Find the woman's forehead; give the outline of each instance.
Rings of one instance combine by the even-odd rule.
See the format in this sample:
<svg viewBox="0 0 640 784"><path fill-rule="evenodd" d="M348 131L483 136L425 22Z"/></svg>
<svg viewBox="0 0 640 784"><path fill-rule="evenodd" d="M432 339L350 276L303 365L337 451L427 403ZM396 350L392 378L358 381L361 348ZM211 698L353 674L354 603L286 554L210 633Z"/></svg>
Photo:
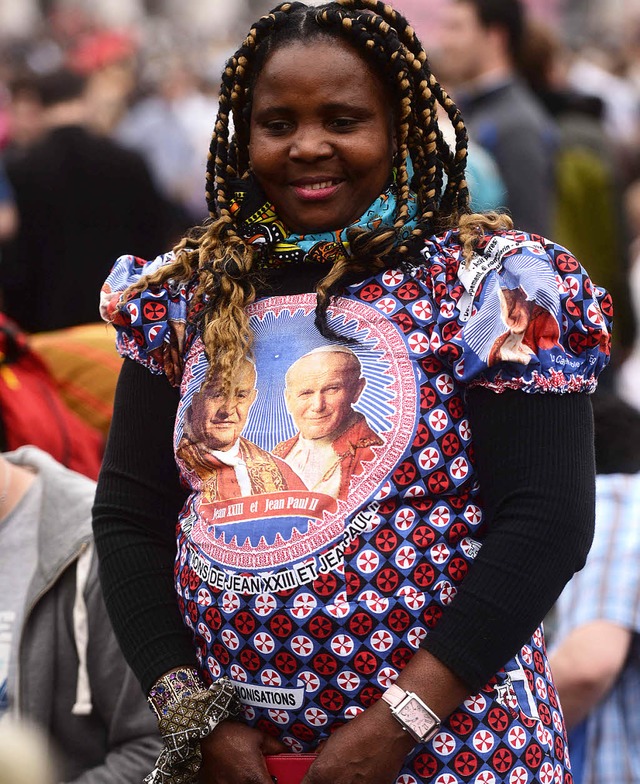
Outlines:
<svg viewBox="0 0 640 784"><path fill-rule="evenodd" d="M297 89L314 93L318 91L327 91L336 97L354 92L371 91L385 93L385 86L368 61L353 47L339 38L329 39L324 37L306 42L302 41L294 41L280 46L270 54L257 78L254 90L254 104L263 100L269 101L278 95Z"/></svg>

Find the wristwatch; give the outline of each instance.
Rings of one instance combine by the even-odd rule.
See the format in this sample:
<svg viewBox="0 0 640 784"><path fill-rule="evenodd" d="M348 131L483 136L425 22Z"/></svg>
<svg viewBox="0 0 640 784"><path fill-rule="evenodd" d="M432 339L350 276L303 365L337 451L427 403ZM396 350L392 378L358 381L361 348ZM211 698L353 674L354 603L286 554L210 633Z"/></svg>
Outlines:
<svg viewBox="0 0 640 784"><path fill-rule="evenodd" d="M391 706L391 712L401 725L416 741L424 743L432 739L438 731L441 725L440 719L415 693L406 691L394 684L383 692L382 699Z"/></svg>

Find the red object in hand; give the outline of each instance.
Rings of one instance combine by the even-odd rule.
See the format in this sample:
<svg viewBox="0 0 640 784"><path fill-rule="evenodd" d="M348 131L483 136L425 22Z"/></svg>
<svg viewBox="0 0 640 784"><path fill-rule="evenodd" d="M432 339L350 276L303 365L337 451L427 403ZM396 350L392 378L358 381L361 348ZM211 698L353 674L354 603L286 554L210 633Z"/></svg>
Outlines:
<svg viewBox="0 0 640 784"><path fill-rule="evenodd" d="M315 761L317 755L308 753L287 753L275 755L266 755L265 759L269 773L277 784L300 784L312 763Z"/></svg>

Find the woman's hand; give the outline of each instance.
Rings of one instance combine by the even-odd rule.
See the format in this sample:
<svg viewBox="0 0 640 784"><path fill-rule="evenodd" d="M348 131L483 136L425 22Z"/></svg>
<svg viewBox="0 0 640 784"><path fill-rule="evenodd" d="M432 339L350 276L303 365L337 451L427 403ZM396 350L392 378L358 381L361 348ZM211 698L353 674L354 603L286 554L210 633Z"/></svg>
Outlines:
<svg viewBox="0 0 640 784"><path fill-rule="evenodd" d="M416 743L401 727L391 714L389 707L386 703L379 701L333 733L327 741L321 745L317 760L312 765L302 784L387 784L395 781L406 757Z"/></svg>
<svg viewBox="0 0 640 784"><path fill-rule="evenodd" d="M271 736L238 722L227 720L218 725L213 732L201 742L202 755L203 759L199 779L201 784L273 784L264 761L264 755L284 753L290 751L284 744Z"/></svg>

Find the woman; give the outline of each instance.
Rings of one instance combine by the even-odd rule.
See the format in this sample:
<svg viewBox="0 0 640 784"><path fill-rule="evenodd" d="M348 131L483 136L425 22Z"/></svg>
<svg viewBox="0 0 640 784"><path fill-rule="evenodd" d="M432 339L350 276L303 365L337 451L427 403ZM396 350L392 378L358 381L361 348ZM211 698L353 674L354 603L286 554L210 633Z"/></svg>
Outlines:
<svg viewBox="0 0 640 784"><path fill-rule="evenodd" d="M304 783L495 782L571 780L562 721L546 660L540 622L570 575L583 564L592 535L594 481L589 393L607 359L609 298L593 286L570 253L542 238L514 232L506 215L470 215L465 180L466 134L459 112L430 73L423 50L408 23L388 6L370 0L346 0L315 8L287 2L256 23L224 72L208 174L211 223L187 237L172 254L147 263L129 256L119 259L103 290L103 314L115 324L124 364L94 515L106 597L127 655L159 717L167 748L151 780L205 782L270 782L263 754L319 751ZM179 484L170 444L180 445L192 400L203 385L216 380L231 395L248 358L254 367L244 426L230 406L209 425L234 431L226 450L211 453L234 471L236 494L222 501L206 497L203 478L178 458ZM366 446L371 451L348 476L348 493L266 488L258 493L240 447L249 441L295 467L332 466L342 484L350 456ZM489 361L494 344L513 328L501 316L501 289L521 289L548 314L552 332L519 361ZM455 151L448 150L436 123L436 104L443 105L456 131ZM522 310L517 331L531 341Z"/></svg>

